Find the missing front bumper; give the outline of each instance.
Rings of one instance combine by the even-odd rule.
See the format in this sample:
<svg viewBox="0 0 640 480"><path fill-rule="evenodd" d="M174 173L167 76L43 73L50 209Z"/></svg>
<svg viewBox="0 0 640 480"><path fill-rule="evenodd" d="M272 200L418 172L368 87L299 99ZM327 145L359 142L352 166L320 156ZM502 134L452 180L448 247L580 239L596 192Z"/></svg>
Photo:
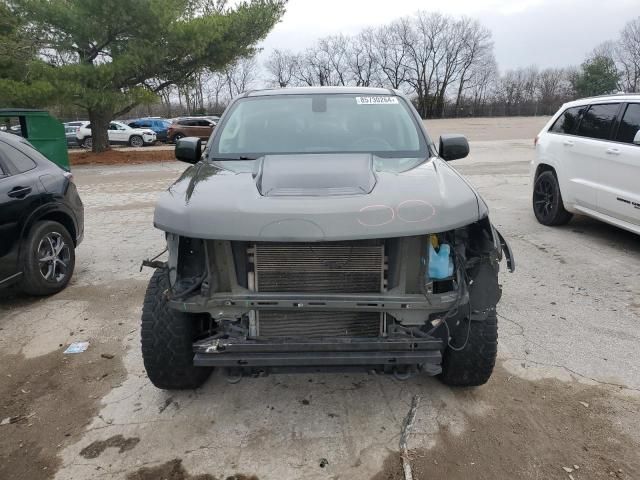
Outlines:
<svg viewBox="0 0 640 480"><path fill-rule="evenodd" d="M446 311L457 302L458 293L454 291L440 294L415 294L395 295L391 293L379 294L321 294L299 293L262 293L245 291L240 293L216 293L208 297L194 296L184 300L170 300L170 306L175 309L186 312L210 312L215 319L232 314L241 314L249 310L300 310L353 311L388 312L414 310L425 312L437 312ZM466 297L462 297L461 303L466 302Z"/></svg>
<svg viewBox="0 0 640 480"><path fill-rule="evenodd" d="M422 370L434 375L440 373L442 342L432 337L421 338L331 338L310 340L302 338L257 340L243 339L205 339L194 344L194 365L232 368L293 367L341 367L358 366L385 369L397 366L420 365Z"/></svg>

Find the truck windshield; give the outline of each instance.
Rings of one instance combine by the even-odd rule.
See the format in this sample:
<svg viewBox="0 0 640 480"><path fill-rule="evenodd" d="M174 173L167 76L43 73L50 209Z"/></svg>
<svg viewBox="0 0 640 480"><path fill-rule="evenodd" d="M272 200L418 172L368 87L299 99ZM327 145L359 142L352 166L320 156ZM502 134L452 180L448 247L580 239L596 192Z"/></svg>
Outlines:
<svg viewBox="0 0 640 480"><path fill-rule="evenodd" d="M219 127L208 155L216 160L249 160L268 154L325 153L371 153L378 157L393 159L413 159L412 163L416 164L416 159L424 160L429 155L426 139L403 98L391 95L339 94L314 94L310 95L283 95L248 97L237 101Z"/></svg>

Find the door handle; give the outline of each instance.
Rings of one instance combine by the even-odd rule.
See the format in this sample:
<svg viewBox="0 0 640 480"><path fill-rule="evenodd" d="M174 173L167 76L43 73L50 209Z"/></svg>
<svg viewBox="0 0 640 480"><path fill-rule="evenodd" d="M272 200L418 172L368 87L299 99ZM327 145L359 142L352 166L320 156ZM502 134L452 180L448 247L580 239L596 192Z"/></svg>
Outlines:
<svg viewBox="0 0 640 480"><path fill-rule="evenodd" d="M606 151L607 154L612 155L618 155L620 154L620 150L617 148L608 148Z"/></svg>
<svg viewBox="0 0 640 480"><path fill-rule="evenodd" d="M31 187L16 186L8 192L8 196L14 198L23 198L30 193L31 193L32 189Z"/></svg>
<svg viewBox="0 0 640 480"><path fill-rule="evenodd" d="M563 145L568 146L566 147L570 147L574 146L574 142L570 140L565 140L564 142L563 140Z"/></svg>

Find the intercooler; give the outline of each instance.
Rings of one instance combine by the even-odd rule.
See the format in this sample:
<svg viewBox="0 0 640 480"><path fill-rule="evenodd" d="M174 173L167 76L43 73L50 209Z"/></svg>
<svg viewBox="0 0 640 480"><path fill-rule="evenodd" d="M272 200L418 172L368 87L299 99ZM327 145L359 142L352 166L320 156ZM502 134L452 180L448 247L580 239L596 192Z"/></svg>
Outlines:
<svg viewBox="0 0 640 480"><path fill-rule="evenodd" d="M384 290L386 268L383 241L362 241L313 243L256 243L249 252L253 265L254 287L257 292L335 294L379 293ZM259 310L256 316L258 337L282 337L299 336L312 337L335 336L377 336L381 330L381 314L376 312L363 312L300 310Z"/></svg>

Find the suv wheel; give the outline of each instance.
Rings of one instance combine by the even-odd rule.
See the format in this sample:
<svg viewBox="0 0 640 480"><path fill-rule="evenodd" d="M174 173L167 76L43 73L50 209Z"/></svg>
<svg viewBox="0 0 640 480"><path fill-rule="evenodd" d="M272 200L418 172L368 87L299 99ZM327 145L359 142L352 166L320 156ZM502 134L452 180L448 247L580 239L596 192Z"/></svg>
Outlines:
<svg viewBox="0 0 640 480"><path fill-rule="evenodd" d="M62 224L52 221L39 221L31 228L25 243L22 255L23 277L21 284L22 289L25 293L33 295L48 295L56 293L64 289L71 279L75 264L75 253L73 240L66 228Z"/></svg>
<svg viewBox="0 0 640 480"><path fill-rule="evenodd" d="M489 379L493 371L497 355L497 316L495 311L489 313L485 320L477 321L466 319L462 323L452 342L456 342L453 348L447 347L443 355L442 372L439 377L445 385L466 387L484 385ZM454 349L456 345L465 346L459 350Z"/></svg>
<svg viewBox="0 0 640 480"><path fill-rule="evenodd" d="M539 174L534 183L532 200L534 213L540 224L551 226L562 225L568 223L572 216L572 214L565 210L558 182L554 173L550 171L546 171Z"/></svg>
<svg viewBox="0 0 640 480"><path fill-rule="evenodd" d="M186 136L181 133L176 133L173 137L173 142L176 143L181 139L185 137Z"/></svg>
<svg viewBox="0 0 640 480"><path fill-rule="evenodd" d="M194 366L192 345L197 336L197 325L202 315L182 313L170 308L166 294L170 287L167 268L160 268L155 271L149 283L145 296L142 314L141 339L143 360L148 377L156 387L169 390L188 389L194 389L202 385L210 375L212 368Z"/></svg>
<svg viewBox="0 0 640 480"><path fill-rule="evenodd" d="M129 142L130 146L133 147L139 148L144 146L144 141L142 137L138 135L134 135L130 137Z"/></svg>
<svg viewBox="0 0 640 480"><path fill-rule="evenodd" d="M92 137L85 137L82 141L81 143L84 148L91 149L92 147Z"/></svg>

